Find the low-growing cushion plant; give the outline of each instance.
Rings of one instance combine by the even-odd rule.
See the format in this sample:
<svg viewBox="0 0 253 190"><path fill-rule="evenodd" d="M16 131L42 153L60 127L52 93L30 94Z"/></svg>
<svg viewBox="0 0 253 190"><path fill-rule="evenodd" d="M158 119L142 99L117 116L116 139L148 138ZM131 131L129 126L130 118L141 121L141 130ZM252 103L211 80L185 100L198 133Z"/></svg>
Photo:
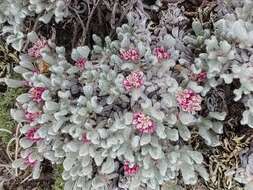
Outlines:
<svg viewBox="0 0 253 190"><path fill-rule="evenodd" d="M32 169L34 179L39 178L43 160L50 160L52 164L63 165L62 177L65 182L65 190L107 190L119 187L132 190L136 190L141 188L159 190L163 184L181 178L185 184L190 185L196 184L200 175L206 181L209 177L203 164L203 157L201 153L193 149L189 142L193 131L197 131L199 136L210 146L219 146L219 134L223 133L223 122L227 113L210 111L203 113L204 99L209 90L219 85L239 79L241 85L239 89L234 90L235 101L243 101L248 108L243 114L242 124L246 124L252 127L252 102L251 98L252 86L252 16L253 4L251 0L246 0L235 8L235 13L226 15L214 23L214 30L204 29L201 23L195 19L192 25L193 33L187 33L180 39L176 37L176 28L170 32L166 30L156 35L149 30L149 22L146 17L135 12L128 13L128 22L117 28L117 38L112 40L109 36L103 39L93 34L94 47L82 46L72 49L71 58L67 56L63 47L57 47L52 39L46 39L32 31L26 35L29 45L27 52L20 52L20 64L13 69L22 76L23 80L5 79L9 87L23 87L28 91L17 98L17 108L11 110L11 116L22 126L19 131L23 134L19 144L23 148L18 159L13 162L13 167L25 170ZM191 63L184 59L185 51L193 51L197 46L201 47L199 52ZM115 179L119 179L120 183L115 183Z"/></svg>

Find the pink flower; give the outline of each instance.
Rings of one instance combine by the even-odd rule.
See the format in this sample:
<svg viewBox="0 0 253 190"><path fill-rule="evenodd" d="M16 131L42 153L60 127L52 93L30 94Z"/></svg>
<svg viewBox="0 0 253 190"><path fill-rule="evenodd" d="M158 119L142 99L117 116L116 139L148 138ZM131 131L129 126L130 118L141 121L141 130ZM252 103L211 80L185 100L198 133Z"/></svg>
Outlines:
<svg viewBox="0 0 253 190"><path fill-rule="evenodd" d="M182 110L190 113L194 113L201 110L201 107L202 97L190 89L185 89L185 90L178 92L176 96L177 101Z"/></svg>
<svg viewBox="0 0 253 190"><path fill-rule="evenodd" d="M90 142L90 141L87 137L87 133L83 133L82 138L81 140L83 144L89 144Z"/></svg>
<svg viewBox="0 0 253 190"><path fill-rule="evenodd" d="M134 49L133 47L132 49L126 50L120 50L120 55L123 60L128 61L136 61L140 59L140 56L138 50Z"/></svg>
<svg viewBox="0 0 253 190"><path fill-rule="evenodd" d="M47 89L43 87L34 87L30 89L29 92L30 96L34 102L41 103L43 101L42 96L43 92Z"/></svg>
<svg viewBox="0 0 253 190"><path fill-rule="evenodd" d="M32 167L35 165L37 161L33 159L31 154L29 154L25 159L25 164Z"/></svg>
<svg viewBox="0 0 253 190"><path fill-rule="evenodd" d="M42 138L37 135L36 132L37 132L39 128L38 127L36 128L32 128L27 131L25 135L26 138L31 141L36 142L42 139Z"/></svg>
<svg viewBox="0 0 253 190"><path fill-rule="evenodd" d="M79 68L80 70L84 70L86 62L87 61L83 58L79 58L75 63L75 66Z"/></svg>
<svg viewBox="0 0 253 190"><path fill-rule="evenodd" d="M130 165L129 161L126 161L124 164L123 169L124 167L124 174L127 176L135 175L139 170L139 166L137 164L131 165Z"/></svg>
<svg viewBox="0 0 253 190"><path fill-rule="evenodd" d="M129 74L123 82L124 88L128 91L132 90L133 88L137 88L136 89L141 87L143 85L144 81L143 76L144 78L144 76L143 72L139 71L135 71L136 72L132 72L130 75Z"/></svg>
<svg viewBox="0 0 253 190"><path fill-rule="evenodd" d="M154 123L148 115L147 117L144 113L140 112L135 112L133 116L133 120L132 123L139 132L144 133L152 134L155 130L155 125Z"/></svg>
<svg viewBox="0 0 253 190"><path fill-rule="evenodd" d="M205 81L207 78L207 73L203 71L204 72L202 72L198 74L196 74L192 73L190 77L192 81L193 80L199 82L199 83Z"/></svg>
<svg viewBox="0 0 253 190"><path fill-rule="evenodd" d="M47 45L47 40L43 38L41 39L40 39L34 43L32 47L28 49L28 55L35 58L40 58L41 56L41 49L45 48Z"/></svg>
<svg viewBox="0 0 253 190"><path fill-rule="evenodd" d="M154 53L155 55L158 59L159 60L163 60L170 59L171 55L170 53L166 51L163 47L157 47L154 49Z"/></svg>
<svg viewBox="0 0 253 190"><path fill-rule="evenodd" d="M41 112L28 112L28 110L25 114L25 119L30 123L35 121L41 114Z"/></svg>

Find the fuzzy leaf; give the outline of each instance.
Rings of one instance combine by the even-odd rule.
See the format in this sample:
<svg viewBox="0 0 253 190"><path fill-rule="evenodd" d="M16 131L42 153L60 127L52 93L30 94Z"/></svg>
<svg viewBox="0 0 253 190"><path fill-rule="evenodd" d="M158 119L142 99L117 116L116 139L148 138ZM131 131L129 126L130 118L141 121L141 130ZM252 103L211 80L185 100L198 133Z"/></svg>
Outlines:
<svg viewBox="0 0 253 190"><path fill-rule="evenodd" d="M196 174L195 176L194 168L190 165L186 163L182 163L180 167L181 172L183 177L184 182L187 184L195 184L197 181Z"/></svg>
<svg viewBox="0 0 253 190"><path fill-rule="evenodd" d="M19 158L21 159L17 159L12 162L12 167L15 168L20 168L21 164L22 166L24 162L23 159Z"/></svg>
<svg viewBox="0 0 253 190"><path fill-rule="evenodd" d="M183 140L187 141L191 138L191 134L190 131L187 126L181 125L178 127L178 131L180 135L183 139Z"/></svg>
<svg viewBox="0 0 253 190"><path fill-rule="evenodd" d="M63 166L66 171L69 171L73 166L75 162L75 158L73 157L69 157L65 158L65 160L63 162Z"/></svg>
<svg viewBox="0 0 253 190"><path fill-rule="evenodd" d="M34 168L33 166L32 178L34 179L38 179L40 176L41 170L40 166L40 162L37 161L35 164Z"/></svg>
<svg viewBox="0 0 253 190"><path fill-rule="evenodd" d="M128 111L125 115L124 120L125 118L125 123L126 125L130 125L132 122L133 118L133 114L129 112Z"/></svg>
<svg viewBox="0 0 253 190"><path fill-rule="evenodd" d="M168 129L170 128L166 129L167 138L170 140L175 141L177 141L179 138L178 130L174 129Z"/></svg>
<svg viewBox="0 0 253 190"><path fill-rule="evenodd" d="M159 161L158 166L160 173L162 176L165 176L167 171L168 165L166 161L166 160L163 159Z"/></svg>
<svg viewBox="0 0 253 190"><path fill-rule="evenodd" d="M134 136L132 139L131 144L133 148L137 148L139 146L140 138L139 136Z"/></svg>
<svg viewBox="0 0 253 190"><path fill-rule="evenodd" d="M164 155L163 151L159 148L158 148L153 147L149 148L149 153L152 158L156 160L159 159L161 159Z"/></svg>
<svg viewBox="0 0 253 190"><path fill-rule="evenodd" d="M28 102L32 99L30 98L28 93L24 93L24 94L19 95L16 100L18 100L16 101L20 103L23 104Z"/></svg>
<svg viewBox="0 0 253 190"><path fill-rule="evenodd" d="M10 113L13 119L18 122L22 122L26 120L25 119L24 112L22 110L12 109L11 109Z"/></svg>
<svg viewBox="0 0 253 190"><path fill-rule="evenodd" d="M227 114L225 113L227 112L209 112L209 116L218 120L223 121L225 118Z"/></svg>
<svg viewBox="0 0 253 190"><path fill-rule="evenodd" d="M158 125L156 129L156 132L159 138L164 139L166 138L165 129L164 125Z"/></svg>
<svg viewBox="0 0 253 190"><path fill-rule="evenodd" d="M20 141L20 146L25 149L26 149L32 146L33 142L25 138L22 138Z"/></svg>
<svg viewBox="0 0 253 190"><path fill-rule="evenodd" d="M101 170L101 172L105 174L109 174L113 172L115 168L115 165L113 159L112 159L108 157L104 163L103 164Z"/></svg>
<svg viewBox="0 0 253 190"><path fill-rule="evenodd" d="M192 160L193 159L197 164L201 164L203 161L203 157L201 153L196 151L189 151L189 153L188 153Z"/></svg>
<svg viewBox="0 0 253 190"><path fill-rule="evenodd" d="M202 178L206 181L208 181L209 177L209 175L206 170L202 165L197 165L199 166L195 167L196 170Z"/></svg>
<svg viewBox="0 0 253 190"><path fill-rule="evenodd" d="M148 134L143 134L141 137L140 142L140 146L143 146L149 144L151 141L151 136Z"/></svg>
<svg viewBox="0 0 253 190"><path fill-rule="evenodd" d="M90 50L87 46L83 46L85 47L79 47L75 49L73 49L71 56L72 59L76 61L80 58L85 58L86 60L89 54Z"/></svg>
<svg viewBox="0 0 253 190"><path fill-rule="evenodd" d="M186 125L190 125L194 123L195 121L196 123L196 118L190 113L185 112L181 111L179 114L179 118L182 123L182 124Z"/></svg>
<svg viewBox="0 0 253 190"><path fill-rule="evenodd" d="M7 86L12 88L16 88L24 86L24 82L23 81L10 79L5 78L5 82Z"/></svg>
<svg viewBox="0 0 253 190"><path fill-rule="evenodd" d="M95 189L105 186L104 182L100 176L96 176L92 181L92 187Z"/></svg>

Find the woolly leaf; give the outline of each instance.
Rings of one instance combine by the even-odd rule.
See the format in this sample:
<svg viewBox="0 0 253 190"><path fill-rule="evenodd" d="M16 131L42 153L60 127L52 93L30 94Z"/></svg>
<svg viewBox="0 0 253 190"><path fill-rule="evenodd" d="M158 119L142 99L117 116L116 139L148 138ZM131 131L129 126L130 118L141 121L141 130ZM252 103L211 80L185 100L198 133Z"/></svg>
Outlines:
<svg viewBox="0 0 253 190"><path fill-rule="evenodd" d="M140 146L143 146L149 144L151 141L151 136L148 134L143 134L141 137L140 142Z"/></svg>
<svg viewBox="0 0 253 190"><path fill-rule="evenodd" d="M178 127L178 131L181 138L182 136L183 140L187 141L191 138L191 134L187 126L181 125Z"/></svg>
<svg viewBox="0 0 253 190"><path fill-rule="evenodd" d="M105 162L103 164L101 170L101 172L105 174L109 174L113 172L115 168L115 165L113 159L109 158L107 158Z"/></svg>

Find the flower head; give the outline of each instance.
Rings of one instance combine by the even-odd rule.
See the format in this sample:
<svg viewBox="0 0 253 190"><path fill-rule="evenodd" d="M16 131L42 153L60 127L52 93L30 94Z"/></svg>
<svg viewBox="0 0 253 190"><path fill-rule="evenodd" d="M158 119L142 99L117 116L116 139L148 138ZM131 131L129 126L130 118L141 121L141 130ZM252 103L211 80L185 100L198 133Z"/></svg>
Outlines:
<svg viewBox="0 0 253 190"><path fill-rule="evenodd" d="M75 62L75 66L79 68L81 70L83 70L85 67L86 61L87 63L86 59L82 58L80 58Z"/></svg>
<svg viewBox="0 0 253 190"><path fill-rule="evenodd" d="M141 87L143 85L144 81L143 76L144 78L144 76L143 72L139 71L134 71L136 72L132 72L130 75L129 74L123 82L124 88L128 91L132 90L134 88L136 89Z"/></svg>
<svg viewBox="0 0 253 190"><path fill-rule="evenodd" d="M34 87L30 89L29 92L30 96L34 102L41 103L43 101L42 96L43 92L47 89L43 87Z"/></svg>
<svg viewBox="0 0 253 190"><path fill-rule="evenodd" d="M138 131L142 133L146 133L150 134L154 132L155 130L155 125L154 123L148 115L147 117L144 113L140 112L135 112L133 116L133 120L132 123Z"/></svg>
<svg viewBox="0 0 253 190"><path fill-rule="evenodd" d="M185 89L185 90L178 92L176 96L177 101L179 105L182 110L187 112L194 113L201 110L201 107L202 97L193 91L194 90L189 89Z"/></svg>
<svg viewBox="0 0 253 190"><path fill-rule="evenodd" d="M163 60L170 59L171 55L170 53L166 51L163 47L156 47L154 50L154 54L158 59L159 60Z"/></svg>
<svg viewBox="0 0 253 190"><path fill-rule="evenodd" d="M128 61L136 61L140 59L140 55L138 51L139 50L137 50L133 48L126 50L120 50L120 55L123 60Z"/></svg>
<svg viewBox="0 0 253 190"><path fill-rule="evenodd" d="M83 133L82 135L82 139L81 140L83 144L89 144L90 142L90 141L87 137L87 133Z"/></svg>
<svg viewBox="0 0 253 190"><path fill-rule="evenodd" d="M27 121L27 122L31 123L35 121L41 114L41 112L30 112L26 111L25 114L25 118Z"/></svg>
<svg viewBox="0 0 253 190"><path fill-rule="evenodd" d="M198 74L196 74L192 73L190 77L191 79L191 80L199 82L199 83L205 81L207 78L207 73L204 71Z"/></svg>
<svg viewBox="0 0 253 190"><path fill-rule="evenodd" d="M33 159L31 154L29 154L25 159L25 164L32 167L36 164L36 163L38 161Z"/></svg>
<svg viewBox="0 0 253 190"><path fill-rule="evenodd" d="M123 169L124 167L124 173L126 176L130 176L136 174L139 170L139 166L137 164L131 165L130 165L129 161L126 161L124 164Z"/></svg>
<svg viewBox="0 0 253 190"><path fill-rule="evenodd" d="M37 135L36 132L37 132L39 128L38 127L36 128L32 128L28 130L25 134L25 137L29 140L35 142L36 142L42 139L42 138Z"/></svg>
<svg viewBox="0 0 253 190"><path fill-rule="evenodd" d="M41 49L45 48L47 45L47 40L43 38L44 39L40 39L34 43L32 47L28 49L28 55L35 58L40 58L41 56Z"/></svg>

